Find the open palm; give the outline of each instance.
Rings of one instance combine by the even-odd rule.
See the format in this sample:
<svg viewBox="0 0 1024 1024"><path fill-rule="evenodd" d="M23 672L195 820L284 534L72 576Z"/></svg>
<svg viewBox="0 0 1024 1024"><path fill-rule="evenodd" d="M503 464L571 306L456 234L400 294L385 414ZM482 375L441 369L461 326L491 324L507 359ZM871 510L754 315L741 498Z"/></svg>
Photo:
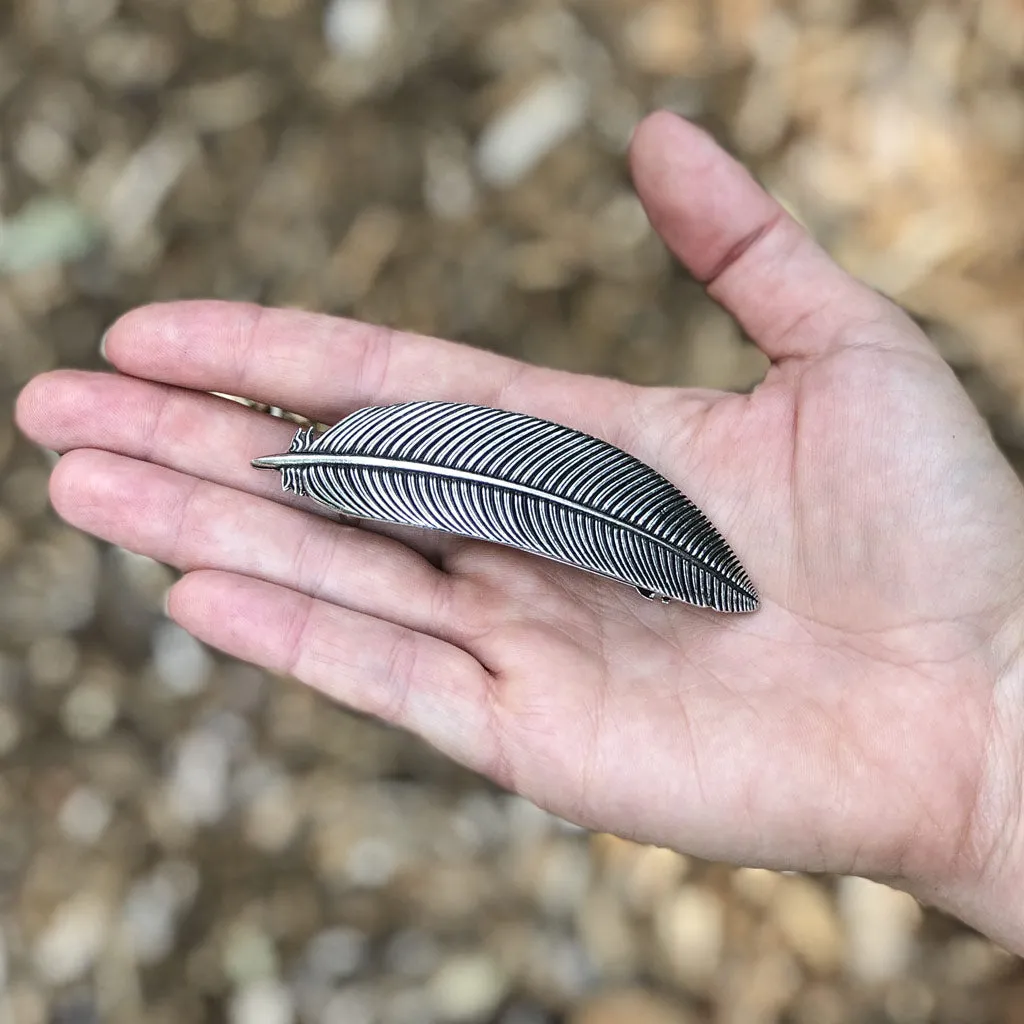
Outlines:
<svg viewBox="0 0 1024 1024"><path fill-rule="evenodd" d="M925 337L895 307L842 273L741 169L694 126L657 114L638 129L632 152L637 187L654 224L682 261L738 319L773 362L753 395L636 387L529 367L472 349L344 321L217 302L150 307L123 317L107 338L106 355L124 375L57 372L32 381L19 402L19 423L32 438L66 454L52 477L53 504L73 525L186 570L170 598L170 614L196 636L237 656L293 675L346 703L417 732L448 754L578 823L733 862L873 874L940 887L956 875L989 870L1004 838L996 820L1019 796L1007 751L1019 692L1010 676L1024 557L1024 495L965 394ZM251 458L286 450L292 426L203 392L242 394L331 423L358 406L423 398L490 404L554 419L609 440L654 466L705 509L746 566L763 596L759 612L739 617L646 602L631 589L504 548L411 530L363 529L333 521L248 464Z"/></svg>

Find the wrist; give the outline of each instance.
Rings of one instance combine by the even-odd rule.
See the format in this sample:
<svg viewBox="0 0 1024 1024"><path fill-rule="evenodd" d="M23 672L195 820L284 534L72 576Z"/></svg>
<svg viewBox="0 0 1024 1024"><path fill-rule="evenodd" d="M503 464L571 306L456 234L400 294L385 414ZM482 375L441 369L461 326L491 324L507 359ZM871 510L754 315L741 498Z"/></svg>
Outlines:
<svg viewBox="0 0 1024 1024"><path fill-rule="evenodd" d="M925 903L952 914L1014 953L1024 956L1024 612L1014 615L994 636L986 659L991 669L978 685L985 688L989 709L987 734L980 753L977 782L970 810L952 856L942 869L902 886Z"/></svg>

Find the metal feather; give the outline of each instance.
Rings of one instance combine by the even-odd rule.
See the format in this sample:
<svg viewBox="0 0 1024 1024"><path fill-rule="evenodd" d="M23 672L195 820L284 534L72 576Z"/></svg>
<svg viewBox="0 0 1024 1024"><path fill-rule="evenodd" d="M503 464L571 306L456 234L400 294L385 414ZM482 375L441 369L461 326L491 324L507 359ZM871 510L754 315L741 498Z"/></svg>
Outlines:
<svg viewBox="0 0 1024 1024"><path fill-rule="evenodd" d="M651 467L604 441L553 422L489 407L443 402L414 402L360 409L317 436L312 427L298 431L288 453L254 459L255 467L281 470L283 489L310 496L323 505L353 517L438 530L509 546L635 587L645 597L677 600L726 612L751 612L759 606L758 592L728 544L698 507Z"/></svg>

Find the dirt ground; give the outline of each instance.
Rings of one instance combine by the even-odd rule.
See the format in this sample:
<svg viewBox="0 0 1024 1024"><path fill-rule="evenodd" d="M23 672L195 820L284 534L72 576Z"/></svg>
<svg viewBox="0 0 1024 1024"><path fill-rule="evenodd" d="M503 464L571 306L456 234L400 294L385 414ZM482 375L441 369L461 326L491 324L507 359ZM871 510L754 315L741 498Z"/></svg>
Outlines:
<svg viewBox="0 0 1024 1024"><path fill-rule="evenodd" d="M551 365L650 383L750 388L765 361L667 257L631 191L623 152L641 114L662 105L696 118L741 158L842 263L918 315L954 365L1018 467L1024 450L1024 9L1017 0L703 0L4 0L0 12L0 797L0 1024L222 1021L244 1024L691 1024L1024 1022L1024 974L1016 960L956 923L869 882L733 870L574 829L480 781L409 738L327 705L326 700L203 649L161 615L169 570L65 528L47 507L48 458L16 435L8 414L17 390L33 373L56 365L98 368L101 331L124 309L159 298L213 296L328 311L448 337Z"/></svg>

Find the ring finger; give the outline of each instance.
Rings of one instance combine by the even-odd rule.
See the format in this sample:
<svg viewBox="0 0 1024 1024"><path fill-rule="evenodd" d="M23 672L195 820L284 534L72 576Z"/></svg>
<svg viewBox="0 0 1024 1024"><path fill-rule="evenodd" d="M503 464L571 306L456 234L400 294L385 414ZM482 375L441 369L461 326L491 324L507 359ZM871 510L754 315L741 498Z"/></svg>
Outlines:
<svg viewBox="0 0 1024 1024"><path fill-rule="evenodd" d="M61 370L38 376L19 395L17 417L20 427L36 442L59 453L78 448L101 449L164 467L325 517L334 518L324 506L282 490L279 475L258 471L251 466L252 458L286 451L296 428L295 424L257 412L223 398L116 374ZM430 532L374 523L362 527L368 531L396 538L438 565L457 548L458 540Z"/></svg>
<svg viewBox="0 0 1024 1024"><path fill-rule="evenodd" d="M198 569L216 569L260 579L461 645L488 631L496 617L486 588L472 578L441 572L405 545L214 483L105 451L79 449L62 458L51 477L51 495L56 511L71 524L115 544L189 572Z"/></svg>

